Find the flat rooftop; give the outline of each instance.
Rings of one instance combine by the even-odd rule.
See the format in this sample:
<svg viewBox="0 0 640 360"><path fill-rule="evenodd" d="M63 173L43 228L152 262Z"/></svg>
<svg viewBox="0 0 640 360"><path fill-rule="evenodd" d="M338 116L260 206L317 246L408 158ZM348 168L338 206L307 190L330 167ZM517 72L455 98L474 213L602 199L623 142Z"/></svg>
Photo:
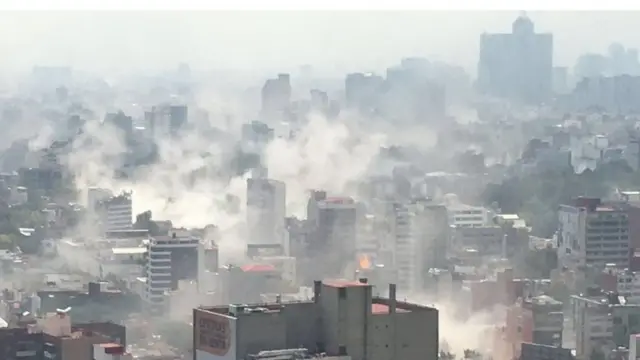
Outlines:
<svg viewBox="0 0 640 360"><path fill-rule="evenodd" d="M143 247L118 247L112 249L112 253L115 255L126 255L143 254L147 252L147 249Z"/></svg>
<svg viewBox="0 0 640 360"><path fill-rule="evenodd" d="M390 308L388 305L384 304L374 303L372 306L371 311L373 315L387 314L390 313ZM396 313L408 313L411 311L407 309L396 308Z"/></svg>
<svg viewBox="0 0 640 360"><path fill-rule="evenodd" d="M364 286L370 286L370 284L366 283L362 283L358 281L342 280L324 280L323 284L330 287L341 288L353 287Z"/></svg>
<svg viewBox="0 0 640 360"><path fill-rule="evenodd" d="M260 272L271 272L276 271L276 269L273 265L267 264L246 264L248 265L241 266L241 270L245 272L259 273Z"/></svg>

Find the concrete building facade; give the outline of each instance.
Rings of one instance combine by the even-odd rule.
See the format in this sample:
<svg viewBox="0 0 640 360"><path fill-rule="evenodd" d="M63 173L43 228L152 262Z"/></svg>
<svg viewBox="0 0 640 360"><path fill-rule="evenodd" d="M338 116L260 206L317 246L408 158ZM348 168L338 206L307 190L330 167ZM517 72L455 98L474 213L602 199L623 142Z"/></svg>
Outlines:
<svg viewBox="0 0 640 360"><path fill-rule="evenodd" d="M251 178L247 180L247 223L249 234L249 244L277 244L284 245L286 226L286 192L285 183L278 181L269 179L257 178Z"/></svg>
<svg viewBox="0 0 640 360"><path fill-rule="evenodd" d="M628 215L626 209L618 204L603 204L600 199L592 198L579 198L569 205L561 205L559 210L558 259L561 265L571 268L588 265L596 266L602 268L610 264L622 268L628 268L630 255L629 226Z"/></svg>
<svg viewBox="0 0 640 360"><path fill-rule="evenodd" d="M354 267L357 261L356 250L357 213L356 202L350 197L328 197L324 195L312 200L308 207L308 218L311 228L310 241L308 241L308 256L316 261L315 272L315 279L323 276L344 277L345 272Z"/></svg>
<svg viewBox="0 0 640 360"><path fill-rule="evenodd" d="M313 353L325 353L329 356L348 356L355 360L438 359L438 313L437 309L397 301L395 297L395 285L390 286L388 299L372 297L372 287L364 279L358 282L340 281L315 281L314 286L314 300L303 302L262 304L253 306L235 305L194 309L194 360L238 359L265 350L304 348Z"/></svg>
<svg viewBox="0 0 640 360"><path fill-rule="evenodd" d="M152 314L161 314L165 309L166 305L167 293L177 289L179 280L196 279L204 270L204 247L199 238L191 235L188 231L180 229L173 229L169 235L150 239L147 245L146 278L146 284L143 299L147 303L147 307Z"/></svg>
<svg viewBox="0 0 640 360"><path fill-rule="evenodd" d="M520 16L513 23L511 33L503 34L482 34L480 41L480 55L478 71L478 87L481 92L495 96L531 103L540 103L549 97L552 91L553 65L553 35L546 33L535 33L533 22L527 16Z"/></svg>

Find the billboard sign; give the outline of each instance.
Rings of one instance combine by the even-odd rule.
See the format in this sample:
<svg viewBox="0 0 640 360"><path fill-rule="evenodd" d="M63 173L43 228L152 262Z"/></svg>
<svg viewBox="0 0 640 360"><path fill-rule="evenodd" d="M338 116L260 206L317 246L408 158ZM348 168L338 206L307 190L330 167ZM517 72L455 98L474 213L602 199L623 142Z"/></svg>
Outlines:
<svg viewBox="0 0 640 360"><path fill-rule="evenodd" d="M235 360L235 319L229 317L225 315L203 311L197 311L194 326L196 327L195 342L195 346L198 360L203 359L218 359Z"/></svg>

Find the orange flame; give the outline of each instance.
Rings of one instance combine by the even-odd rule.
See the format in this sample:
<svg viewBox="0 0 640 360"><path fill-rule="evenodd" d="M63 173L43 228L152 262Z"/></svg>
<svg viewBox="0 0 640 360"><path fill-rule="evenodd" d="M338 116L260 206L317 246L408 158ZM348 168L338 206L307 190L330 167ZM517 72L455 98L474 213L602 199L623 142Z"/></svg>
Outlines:
<svg viewBox="0 0 640 360"><path fill-rule="evenodd" d="M359 261L359 265L361 269L368 269L371 267L371 263L368 256L366 255L361 255Z"/></svg>

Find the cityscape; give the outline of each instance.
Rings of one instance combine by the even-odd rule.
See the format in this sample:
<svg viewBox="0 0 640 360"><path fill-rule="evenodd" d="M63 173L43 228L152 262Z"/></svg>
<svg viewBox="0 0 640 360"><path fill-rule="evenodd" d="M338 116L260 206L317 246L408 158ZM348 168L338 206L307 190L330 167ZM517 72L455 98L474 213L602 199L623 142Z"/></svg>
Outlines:
<svg viewBox="0 0 640 360"><path fill-rule="evenodd" d="M286 360L318 358L344 360L637 360L640 356L640 59L637 49L614 41L601 53L582 53L573 66L559 66L555 60L554 34L536 29L535 15L524 12L502 25L502 33L478 33L477 68L472 71L445 61L407 54L383 71L342 72L338 78L320 75L313 62L249 78L222 71L203 71L185 62L155 73L108 77L67 66L36 64L9 86L0 80L0 123L5 133L0 143L0 360Z"/></svg>

